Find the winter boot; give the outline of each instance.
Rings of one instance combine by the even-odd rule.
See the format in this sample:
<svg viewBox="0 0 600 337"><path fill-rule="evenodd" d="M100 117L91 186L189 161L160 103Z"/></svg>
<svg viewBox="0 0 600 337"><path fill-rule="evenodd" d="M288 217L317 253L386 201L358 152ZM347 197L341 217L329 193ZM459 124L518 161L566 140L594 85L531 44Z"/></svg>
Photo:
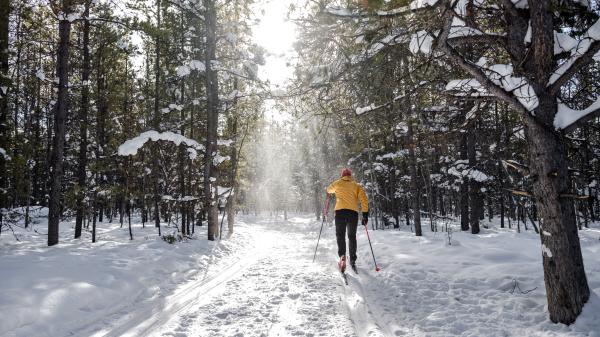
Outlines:
<svg viewBox="0 0 600 337"><path fill-rule="evenodd" d="M340 257L340 261L338 262L338 266L341 273L344 273L346 268L346 257L345 255Z"/></svg>
<svg viewBox="0 0 600 337"><path fill-rule="evenodd" d="M356 265L356 261L350 261L350 263L352 270L356 273L358 273Z"/></svg>

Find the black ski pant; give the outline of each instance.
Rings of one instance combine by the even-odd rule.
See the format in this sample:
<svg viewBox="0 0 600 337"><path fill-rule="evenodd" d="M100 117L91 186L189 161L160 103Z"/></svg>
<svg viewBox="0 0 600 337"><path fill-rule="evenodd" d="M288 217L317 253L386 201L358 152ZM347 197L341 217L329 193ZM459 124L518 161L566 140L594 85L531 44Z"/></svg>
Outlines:
<svg viewBox="0 0 600 337"><path fill-rule="evenodd" d="M347 230L347 233L349 244L350 261L353 263L357 258L356 254L357 248L357 244L356 235L358 223L358 212L346 209L335 210L335 217L336 235L338 250L338 256L342 256L346 254L346 243L345 236Z"/></svg>

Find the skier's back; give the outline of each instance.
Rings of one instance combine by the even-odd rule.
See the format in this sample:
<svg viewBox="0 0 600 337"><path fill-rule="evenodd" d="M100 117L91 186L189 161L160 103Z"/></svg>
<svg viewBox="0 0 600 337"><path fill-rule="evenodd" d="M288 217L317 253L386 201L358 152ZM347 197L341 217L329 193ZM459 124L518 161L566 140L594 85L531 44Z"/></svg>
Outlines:
<svg viewBox="0 0 600 337"><path fill-rule="evenodd" d="M336 195L335 215L336 235L338 250L338 255L340 258L339 266L341 271L344 272L346 263L346 245L345 236L347 230L351 266L355 269L355 263L357 258L356 253L357 248L356 235L358 222L359 202L360 208L363 214L363 225L366 225L368 220L368 199L363 187L353 179L351 171L347 168L342 171L342 177L329 185L327 193Z"/></svg>

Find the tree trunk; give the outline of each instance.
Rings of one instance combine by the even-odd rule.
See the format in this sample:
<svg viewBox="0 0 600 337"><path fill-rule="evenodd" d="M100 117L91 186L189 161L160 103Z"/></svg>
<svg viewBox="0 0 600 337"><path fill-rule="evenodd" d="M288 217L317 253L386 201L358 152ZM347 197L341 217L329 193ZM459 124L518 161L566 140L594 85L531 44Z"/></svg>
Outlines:
<svg viewBox="0 0 600 337"><path fill-rule="evenodd" d="M8 94L10 86L9 71L9 26L10 4L10 0L0 0L0 148L7 152L9 143L8 130ZM7 207L6 190L8 186L7 161L5 155L0 154L0 180L0 205L0 209ZM2 221L2 215L0 210L0 228Z"/></svg>
<svg viewBox="0 0 600 337"><path fill-rule="evenodd" d="M96 205L97 206L96 202L97 198L97 194L96 196L95 194L94 199L92 214L93 213L92 233L92 243L95 243L96 241L96 227L97 209Z"/></svg>
<svg viewBox="0 0 600 337"><path fill-rule="evenodd" d="M472 234L478 234L480 231L480 215L483 210L483 200L484 198L481 192L481 183L472 177L469 180L469 206L470 210L469 219L469 223ZM469 167L472 170L476 169L477 162L476 153L476 142L475 135L477 132L475 126L467 128L467 148Z"/></svg>
<svg viewBox="0 0 600 337"><path fill-rule="evenodd" d="M69 42L71 26L71 22L64 17L59 22L59 42L57 58L58 96L54 114L54 132L53 145L51 157L49 164L51 168L51 189L49 199L48 232L48 245L51 246L57 244L59 240L59 228L61 201L61 192L63 173L63 163L66 122L68 111L68 79L69 71L68 67L69 55ZM71 1L63 0L62 12L64 16L71 12Z"/></svg>
<svg viewBox="0 0 600 337"><path fill-rule="evenodd" d="M90 25L89 20L83 20L83 46L82 83L80 115L79 117L80 137L77 176L77 182L79 189L77 195L77 208L74 238L78 238L81 236L83 217L84 219L84 200L86 193L86 178L87 150L88 142L87 135L88 113L90 99L89 98L89 80L91 64L90 63L89 40ZM84 17L87 18L89 14L90 1L85 1Z"/></svg>
<svg viewBox="0 0 600 337"><path fill-rule="evenodd" d="M154 71L155 75L154 98L154 105L153 126L156 131L160 132L160 72L161 74L160 64L161 46L160 35L157 35L155 42L155 58ZM156 142L153 144L152 163L153 193L155 226L158 231L158 235L161 236L160 217L160 210L159 205L160 201L159 176L159 170L160 168L158 158L158 145ZM156 4L157 26L159 30L161 27L161 0L157 0Z"/></svg>
<svg viewBox="0 0 600 337"><path fill-rule="evenodd" d="M459 203L460 207L461 229L463 231L469 231L469 185L466 177L463 177L459 189L459 196L460 194ZM464 165L464 163L468 158L467 143L468 145L467 136L467 132L461 132L460 137L459 145L460 155L461 165Z"/></svg>
<svg viewBox="0 0 600 337"><path fill-rule="evenodd" d="M564 141L563 137L551 132L546 128L529 119L527 125L529 143L530 163L532 172L537 178L534 184L533 189L540 217L539 226L541 231L550 235L541 234L543 264L550 319L554 322L569 324L575 321L588 299L590 294L586 278L575 219L575 213L572 200L559 196L569 190L567 166Z"/></svg>
<svg viewBox="0 0 600 337"><path fill-rule="evenodd" d="M416 144L414 134L414 129L413 122L409 120L408 124L409 152L410 164L411 184L412 204L415 233L416 236L422 236L420 209L421 200L420 202L421 194L420 185L418 179L418 175L417 160L415 152Z"/></svg>
<svg viewBox="0 0 600 337"><path fill-rule="evenodd" d="M238 137L238 118L235 110L231 112L234 116L230 117L233 119L231 126L232 141L231 150L231 157L230 161L231 165L230 174L231 174L230 185L231 190L228 196L226 204L226 208L228 224L228 235L232 235L234 230L236 207L236 196L238 187L237 180L238 161L239 161L237 149ZM234 81L234 91L238 91L238 80L237 77ZM234 98L233 107L237 107L237 98Z"/></svg>
<svg viewBox="0 0 600 337"><path fill-rule="evenodd" d="M204 4L206 9L205 15L206 35L206 55L205 59L206 65L206 74L205 78L206 84L207 110L207 131L204 176L205 205L208 215L207 236L208 240L215 240L219 235L216 182L217 184L217 171L213 161L217 152L217 135L219 107L218 87L219 89L217 73L213 68L212 62L216 60L216 27L217 15L214 0L204 0Z"/></svg>
<svg viewBox="0 0 600 337"><path fill-rule="evenodd" d="M553 123L557 110L557 96L549 93L546 85L555 65L553 58L554 39L553 18L549 0L529 1L532 32L532 58L531 71L535 76L532 85L537 95L539 103L532 116L528 115L524 116L530 164L530 172L533 182L533 192L539 214L544 272L550 318L554 322L569 324L573 323L581 312L590 295L590 291L587 282L575 218L573 200L561 195L570 192L565 135L554 129Z"/></svg>

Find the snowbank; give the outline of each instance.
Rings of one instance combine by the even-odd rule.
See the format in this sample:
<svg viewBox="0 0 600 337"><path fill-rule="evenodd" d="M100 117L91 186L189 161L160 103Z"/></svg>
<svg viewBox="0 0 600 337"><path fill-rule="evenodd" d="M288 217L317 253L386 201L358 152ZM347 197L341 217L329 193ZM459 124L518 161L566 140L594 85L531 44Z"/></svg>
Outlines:
<svg viewBox="0 0 600 337"><path fill-rule="evenodd" d="M98 325L102 327L112 316L121 317L124 313L156 305L181 285L192 279L212 274L221 269L220 264L249 243L250 234L234 234L231 239L220 242L210 242L206 240L205 227L196 227L196 238L171 245L160 239L152 225L143 228L138 220L133 224L134 240L130 241L127 227L119 228L119 224L98 223L98 243L90 243L90 233L85 230L82 240L71 239L73 222L61 223L61 244L53 247L46 247L45 224L33 226L38 233L21 229L17 233L21 240L17 242L10 232L0 235L0 269L3 275L0 296L0 336L23 337L52 337L72 335L78 336L89 335L80 331ZM162 234L174 232L174 228L165 226Z"/></svg>
<svg viewBox="0 0 600 337"><path fill-rule="evenodd" d="M401 230L370 231L371 237L381 272L375 273L370 251L364 231L359 231L359 264L366 271L360 276L366 299L379 324L388 327L390 335L425 336L600 336L600 240L600 231L598 227L580 231L580 236L588 280L593 295L578 320L570 326L552 323L548 318L542 266L542 254L548 254L540 244L538 235L532 230L516 233L515 229L501 229L494 225L489 229L484 229L480 235L461 232L459 224L450 224L453 229L450 241L446 232L432 233L429 229L429 219L423 219L424 237L416 238L407 226L401 225Z"/></svg>

